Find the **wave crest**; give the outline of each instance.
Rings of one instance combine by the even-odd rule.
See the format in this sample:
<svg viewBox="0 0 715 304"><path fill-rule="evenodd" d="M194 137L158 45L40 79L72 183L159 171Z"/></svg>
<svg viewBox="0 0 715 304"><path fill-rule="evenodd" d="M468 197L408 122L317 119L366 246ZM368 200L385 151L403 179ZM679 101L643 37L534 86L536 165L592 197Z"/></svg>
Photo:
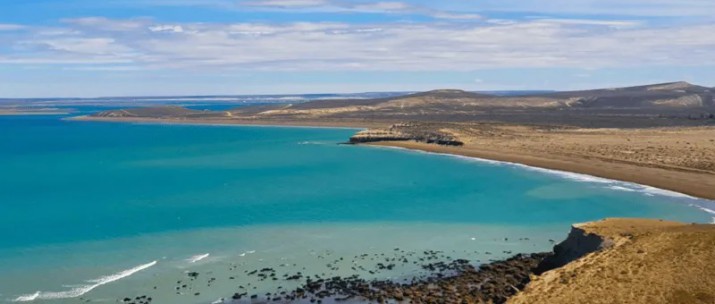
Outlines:
<svg viewBox="0 0 715 304"><path fill-rule="evenodd" d="M149 263L141 265L110 275L87 281L87 282L92 284L78 286L66 291L54 292L40 291L30 294L22 295L13 300L13 302L28 302L38 300L43 300L62 299L79 297L100 286L111 283L130 276L136 273L149 268L157 264L157 260Z"/></svg>

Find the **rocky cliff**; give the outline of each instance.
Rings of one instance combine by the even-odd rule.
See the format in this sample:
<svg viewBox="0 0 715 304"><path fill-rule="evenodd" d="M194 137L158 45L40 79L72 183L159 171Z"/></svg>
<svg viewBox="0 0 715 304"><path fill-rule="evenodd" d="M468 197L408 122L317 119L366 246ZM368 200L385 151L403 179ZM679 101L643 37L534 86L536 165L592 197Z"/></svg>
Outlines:
<svg viewBox="0 0 715 304"><path fill-rule="evenodd" d="M576 224L572 226L571 230L566 240L556 245L553 250L553 254L545 259L539 266L536 272L540 273L560 267L594 252L613 246L613 241L605 236L600 235L590 232L582 227L583 225Z"/></svg>
<svg viewBox="0 0 715 304"><path fill-rule="evenodd" d="M423 123L403 123L394 125L385 129L370 129L358 132L348 140L353 144L386 141L415 141L442 145L459 146L464 144L457 137L447 131L440 130L435 128L429 124Z"/></svg>

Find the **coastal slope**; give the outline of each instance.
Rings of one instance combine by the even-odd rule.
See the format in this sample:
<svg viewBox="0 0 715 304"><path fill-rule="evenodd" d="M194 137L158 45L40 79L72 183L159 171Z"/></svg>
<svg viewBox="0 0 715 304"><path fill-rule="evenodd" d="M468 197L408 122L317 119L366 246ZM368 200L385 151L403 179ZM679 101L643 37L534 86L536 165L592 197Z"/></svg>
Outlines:
<svg viewBox="0 0 715 304"><path fill-rule="evenodd" d="M596 245L596 250L577 260L533 278L524 290L510 299L507 303L514 304L547 303L553 304L592 303L629 303L708 304L715 303L715 267L715 225L688 224L655 220L627 219L608 219L574 226L568 239L556 247L556 255L563 255Z"/></svg>

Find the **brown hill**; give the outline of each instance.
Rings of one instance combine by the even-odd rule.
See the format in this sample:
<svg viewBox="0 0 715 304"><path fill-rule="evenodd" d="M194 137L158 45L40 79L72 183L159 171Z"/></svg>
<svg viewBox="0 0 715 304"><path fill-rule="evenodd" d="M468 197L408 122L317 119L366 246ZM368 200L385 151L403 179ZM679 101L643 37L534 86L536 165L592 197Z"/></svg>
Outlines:
<svg viewBox="0 0 715 304"><path fill-rule="evenodd" d="M426 117L451 115L455 116L479 114L488 111L534 111L554 109L563 110L576 110L593 109L608 110L612 109L662 111L715 107L714 95L711 89L682 82L676 82L644 86L537 94L524 96L497 96L473 93L459 90L437 90L403 96L375 99L351 100L328 100L314 101L262 112L263 116L287 116L319 117L334 116L355 117L359 116L400 117L409 116L413 119L418 116Z"/></svg>
<svg viewBox="0 0 715 304"><path fill-rule="evenodd" d="M572 105L577 107L592 108L647 108L670 107L698 107L715 106L713 98L715 91L709 88L698 86L685 82L673 82L651 85L619 88L564 92L560 92L543 95L543 96L560 99L570 99L573 101Z"/></svg>
<svg viewBox="0 0 715 304"><path fill-rule="evenodd" d="M402 96L376 99L322 100L293 105L288 109L298 111L349 108L358 111L388 109L392 107L407 108L420 108L441 107L456 110L470 107L481 108L557 108L561 107L610 108L682 107L694 107L713 106L713 91L709 88L693 85L686 82L674 82L642 86L606 89L561 92L520 96L497 96L468 92L460 90L436 90Z"/></svg>
<svg viewBox="0 0 715 304"><path fill-rule="evenodd" d="M97 117L120 118L132 118L227 119L271 123L283 121L357 122L360 126L366 122L387 124L409 121L456 122L472 122L476 121L527 124L570 125L585 127L645 127L691 125L715 125L715 103L713 89L682 82L675 82L643 86L621 88L535 94L523 96L498 96L455 90L438 90L393 97L369 99L318 100L297 104L243 107L228 111L197 111L171 107L106 111L93 116Z"/></svg>

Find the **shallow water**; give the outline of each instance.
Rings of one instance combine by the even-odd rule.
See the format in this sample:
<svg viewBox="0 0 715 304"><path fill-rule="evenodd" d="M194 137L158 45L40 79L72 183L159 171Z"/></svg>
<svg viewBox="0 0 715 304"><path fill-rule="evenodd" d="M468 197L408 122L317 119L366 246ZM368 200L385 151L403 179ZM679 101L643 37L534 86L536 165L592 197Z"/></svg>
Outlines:
<svg viewBox="0 0 715 304"><path fill-rule="evenodd" d="M79 293L85 299L113 302L125 296L152 295L156 303L208 303L237 291L237 286L252 283L250 292L267 291L293 283L283 280L260 282L244 273L261 267L275 267L283 273L334 274L400 279L421 274L418 266L410 263L379 273L350 269L356 265L373 268L377 260L354 258L361 254L402 256L427 250L443 250L445 258L467 258L478 263L522 252L545 251L566 236L570 224L608 217L646 217L709 223L713 216L697 207L713 208L711 202L642 186L513 165L400 150L339 145L355 130L302 128L125 124L66 121L47 116L0 117L0 267L0 301L29 300L52 303L77 303ZM201 282L176 294L176 280L186 278L186 270L202 272ZM340 256L346 258L339 265L325 266ZM217 278L209 287L205 275Z"/></svg>

